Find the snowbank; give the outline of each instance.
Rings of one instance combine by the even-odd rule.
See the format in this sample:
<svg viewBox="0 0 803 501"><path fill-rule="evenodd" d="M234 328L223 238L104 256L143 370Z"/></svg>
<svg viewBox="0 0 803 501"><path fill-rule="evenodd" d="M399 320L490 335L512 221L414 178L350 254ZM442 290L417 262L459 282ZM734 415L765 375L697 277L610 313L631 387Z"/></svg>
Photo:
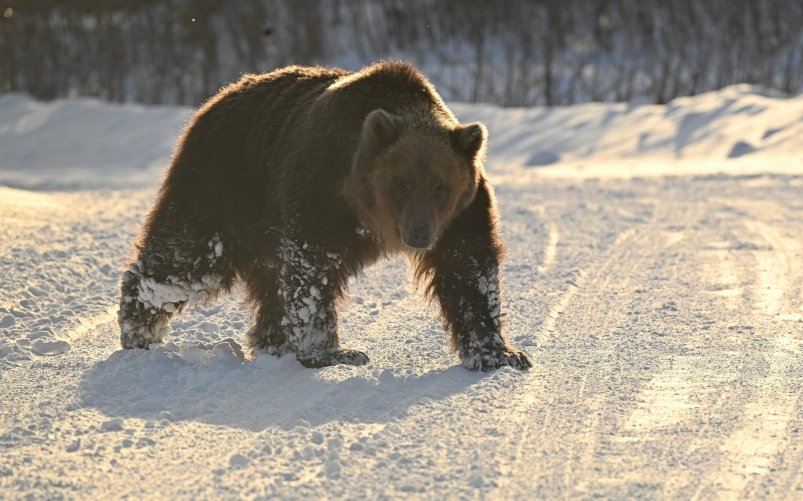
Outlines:
<svg viewBox="0 0 803 501"><path fill-rule="evenodd" d="M453 104L453 108L462 121L483 120L491 133L488 169L491 174L517 174L517 169L537 169L543 175L644 175L652 173L708 173L724 171L799 172L803 169L803 149L799 148L803 130L803 96L785 100L759 87L740 85L697 96L678 99L665 106L599 103L582 104L568 107L512 109L483 105ZM158 181L191 109L180 107L151 107L110 104L91 99L59 100L43 104L18 93L0 96L0 184L33 189L46 189L151 186ZM693 166L678 161L695 160Z"/></svg>
<svg viewBox="0 0 803 501"><path fill-rule="evenodd" d="M660 174L706 174L720 172L803 172L803 150L800 139L803 135L803 95L787 100L757 86L736 85L715 92L677 99L666 105L636 105L624 103L589 103L566 107L507 109L476 105L460 105L453 107L462 120L483 120L490 129L489 171L510 173L508 165L540 169L542 174L561 175L583 174L598 176L619 176ZM503 169L493 169L499 163L509 164Z"/></svg>
<svg viewBox="0 0 803 501"><path fill-rule="evenodd" d="M168 162L178 135L192 110L181 107L149 107L137 105L117 105L86 98L38 102L23 94L7 94L0 97L0 183L8 186L35 189L104 188L151 184Z"/></svg>

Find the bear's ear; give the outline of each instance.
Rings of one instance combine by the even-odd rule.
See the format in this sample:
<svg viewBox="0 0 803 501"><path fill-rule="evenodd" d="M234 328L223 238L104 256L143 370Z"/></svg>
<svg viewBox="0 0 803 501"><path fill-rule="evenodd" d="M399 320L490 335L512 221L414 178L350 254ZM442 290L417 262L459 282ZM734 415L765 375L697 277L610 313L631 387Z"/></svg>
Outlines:
<svg viewBox="0 0 803 501"><path fill-rule="evenodd" d="M375 149L389 144L396 140L401 133L403 125L401 117L389 113L381 109L376 109L368 114L363 124L362 131L362 142Z"/></svg>
<svg viewBox="0 0 803 501"><path fill-rule="evenodd" d="M461 125L452 131L452 140L457 150L462 153L473 159L484 152L487 135L486 127L480 122L475 122L467 125Z"/></svg>

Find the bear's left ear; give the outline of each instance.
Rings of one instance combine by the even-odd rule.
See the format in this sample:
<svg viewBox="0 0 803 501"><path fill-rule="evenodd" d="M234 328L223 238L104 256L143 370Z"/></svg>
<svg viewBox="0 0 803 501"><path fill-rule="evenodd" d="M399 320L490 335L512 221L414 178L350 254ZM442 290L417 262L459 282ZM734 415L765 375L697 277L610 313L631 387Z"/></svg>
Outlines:
<svg viewBox="0 0 803 501"><path fill-rule="evenodd" d="M452 131L452 140L457 150L472 159L483 155L485 149L487 134L487 128L480 122L475 122L467 125L461 125Z"/></svg>
<svg viewBox="0 0 803 501"><path fill-rule="evenodd" d="M362 141L371 147L377 149L390 144L396 140L401 133L403 126L402 119L398 116L387 112L381 109L375 109L367 115L362 128Z"/></svg>

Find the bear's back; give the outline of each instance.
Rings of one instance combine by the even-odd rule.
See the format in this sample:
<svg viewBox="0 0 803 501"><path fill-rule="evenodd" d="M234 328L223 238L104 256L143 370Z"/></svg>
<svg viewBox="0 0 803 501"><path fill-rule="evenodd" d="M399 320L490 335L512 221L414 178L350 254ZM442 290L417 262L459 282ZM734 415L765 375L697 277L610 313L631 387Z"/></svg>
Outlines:
<svg viewBox="0 0 803 501"><path fill-rule="evenodd" d="M173 205L195 213L196 217L237 222L244 215L257 215L265 210L266 192L275 181L278 151L306 113L305 108L334 81L349 72L338 69L293 66L262 75L245 74L240 80L225 87L203 104L188 123L180 140L162 189L165 198L170 200ZM225 208L209 201L226 200ZM227 213L240 215L229 218Z"/></svg>
<svg viewBox="0 0 803 501"><path fill-rule="evenodd" d="M327 68L290 66L270 73L257 75L246 74L238 81L222 88L219 92L205 102L188 123L174 159L173 171L181 171L184 163L192 165L186 169L197 176L199 172L213 177L230 175L232 169L248 169L258 164L263 166L272 147L289 130L295 126L294 121L305 114L305 108L334 81L349 73L344 70ZM202 172L207 165L211 171Z"/></svg>

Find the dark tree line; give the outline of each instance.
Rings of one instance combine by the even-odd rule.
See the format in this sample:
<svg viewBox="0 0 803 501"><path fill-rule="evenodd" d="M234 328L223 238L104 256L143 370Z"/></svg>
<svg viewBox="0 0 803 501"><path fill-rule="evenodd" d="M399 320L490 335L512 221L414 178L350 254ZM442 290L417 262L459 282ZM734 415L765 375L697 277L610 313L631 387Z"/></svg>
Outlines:
<svg viewBox="0 0 803 501"><path fill-rule="evenodd" d="M259 0L3 0L0 21L0 92L23 91L41 99L78 95L98 96L108 100L197 105L219 87L242 73L266 71L288 64L331 64L355 69L378 58L394 57L408 59L421 66L448 99L489 102L510 106L571 104L580 101L613 101L642 100L661 103L681 95L690 95L737 83L761 84L792 95L803 91L803 2L796 0Z"/></svg>

